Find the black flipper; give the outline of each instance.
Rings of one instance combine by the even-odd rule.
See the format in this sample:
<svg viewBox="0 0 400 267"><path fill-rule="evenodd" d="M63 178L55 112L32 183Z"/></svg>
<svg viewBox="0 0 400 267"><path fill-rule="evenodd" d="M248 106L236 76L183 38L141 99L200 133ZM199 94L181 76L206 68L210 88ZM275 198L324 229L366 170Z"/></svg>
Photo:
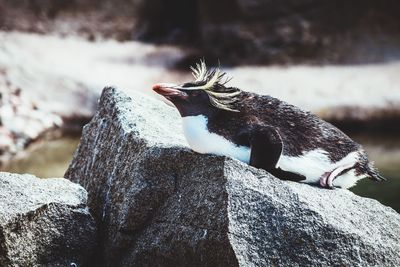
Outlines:
<svg viewBox="0 0 400 267"><path fill-rule="evenodd" d="M249 137L251 151L250 160L250 165L257 168L261 168L267 170L275 168L281 154L283 147L283 142L281 137L277 129L271 126L264 126L256 125L252 130Z"/></svg>
<svg viewBox="0 0 400 267"><path fill-rule="evenodd" d="M249 136L249 140L251 149L250 161L250 165L259 168L265 169L273 175L283 180L301 181L305 179L304 176L284 171L280 169L275 167L280 157L283 147L283 142L280 134L277 128L271 126L265 125L256 125L252 130Z"/></svg>

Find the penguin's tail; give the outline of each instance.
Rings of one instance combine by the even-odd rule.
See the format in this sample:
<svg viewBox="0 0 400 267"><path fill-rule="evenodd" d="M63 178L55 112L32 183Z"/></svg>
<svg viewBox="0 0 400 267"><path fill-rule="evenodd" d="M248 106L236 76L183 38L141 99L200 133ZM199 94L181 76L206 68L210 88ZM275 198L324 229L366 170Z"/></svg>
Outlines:
<svg viewBox="0 0 400 267"><path fill-rule="evenodd" d="M371 180L378 181L387 181L387 179L379 174L378 170L376 168L373 164L374 163L370 162L367 167L367 171L366 172Z"/></svg>

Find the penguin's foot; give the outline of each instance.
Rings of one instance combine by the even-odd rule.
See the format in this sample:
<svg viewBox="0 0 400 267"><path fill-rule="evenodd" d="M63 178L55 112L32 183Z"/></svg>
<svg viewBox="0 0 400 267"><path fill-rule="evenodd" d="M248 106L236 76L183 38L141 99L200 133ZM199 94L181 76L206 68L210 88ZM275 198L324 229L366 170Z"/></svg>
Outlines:
<svg viewBox="0 0 400 267"><path fill-rule="evenodd" d="M339 176L345 173L355 166L353 165L355 164L349 164L341 166L340 166L330 172L325 172L321 177L319 181L320 185L324 188L332 189L334 188L333 183L334 180Z"/></svg>
<svg viewBox="0 0 400 267"><path fill-rule="evenodd" d="M329 186L328 182L329 174L330 176L331 172L325 172L320 178L319 182L320 186L324 188L328 188L332 189L333 187L334 186Z"/></svg>

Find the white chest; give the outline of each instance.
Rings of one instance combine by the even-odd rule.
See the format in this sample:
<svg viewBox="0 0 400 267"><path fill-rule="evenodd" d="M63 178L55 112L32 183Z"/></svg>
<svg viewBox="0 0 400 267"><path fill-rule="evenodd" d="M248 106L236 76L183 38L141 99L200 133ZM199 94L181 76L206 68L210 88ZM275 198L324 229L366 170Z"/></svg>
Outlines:
<svg viewBox="0 0 400 267"><path fill-rule="evenodd" d="M195 151L201 153L209 153L211 154L228 156L239 160L248 164L250 160L250 148L245 146L238 146L221 136L214 133L209 132L207 127L208 119L202 115L192 116L183 117L183 128L184 134L191 148Z"/></svg>

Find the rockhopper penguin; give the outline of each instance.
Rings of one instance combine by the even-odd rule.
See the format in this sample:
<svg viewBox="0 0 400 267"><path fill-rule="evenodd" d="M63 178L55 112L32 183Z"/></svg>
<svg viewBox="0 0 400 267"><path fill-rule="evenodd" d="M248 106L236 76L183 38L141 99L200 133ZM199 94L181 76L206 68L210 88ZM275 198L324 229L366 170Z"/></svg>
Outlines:
<svg viewBox="0 0 400 267"><path fill-rule="evenodd" d="M234 87L228 87L226 75L217 68L208 71L205 62L203 60L192 69L195 80L181 85L161 83L153 86L153 90L167 99L177 108L183 120L183 128L185 136L191 148L197 152L228 156L234 158L258 168L264 169L280 179L289 180L321 185L326 188L340 187L349 188L355 185L361 178L368 178L378 181L385 180L377 171L368 158L362 147L337 128L314 115L299 108L269 96L260 95L244 91Z"/></svg>

